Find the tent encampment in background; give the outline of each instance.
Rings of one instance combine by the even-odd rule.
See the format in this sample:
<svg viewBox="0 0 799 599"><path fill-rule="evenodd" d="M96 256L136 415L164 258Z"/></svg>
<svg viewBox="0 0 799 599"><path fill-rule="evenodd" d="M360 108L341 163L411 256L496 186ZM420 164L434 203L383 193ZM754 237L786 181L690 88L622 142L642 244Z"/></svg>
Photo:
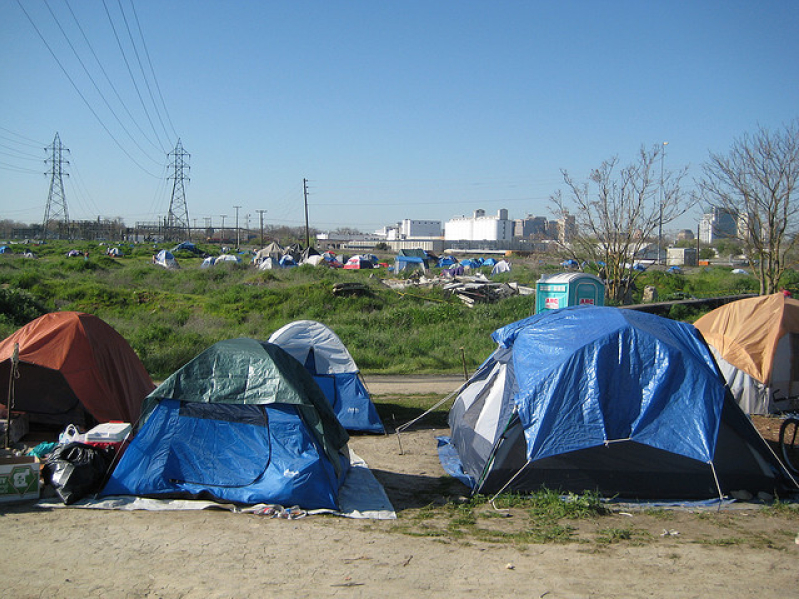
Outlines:
<svg viewBox="0 0 799 599"><path fill-rule="evenodd" d="M0 381L8 382L11 369L11 359L15 344L19 344L19 377L14 381L15 397L14 409L28 413L31 422L63 426L69 424L86 426L93 420L102 423L114 420L134 423L139 417L142 402L155 386L138 357L124 338L109 325L96 316L78 312L54 312L38 318L24 326L0 343ZM0 401L6 404L5 394Z"/></svg>
<svg viewBox="0 0 799 599"><path fill-rule="evenodd" d="M737 491L778 493L790 484L782 467L750 421L733 400L703 338L692 325L637 311L609 307L579 306L543 313L508 325L492 333L497 348L460 391L450 411L451 442L441 448L442 464L454 471L444 457L455 457L474 492L529 491L544 487L565 492L595 491L606 497L655 500L709 499Z"/></svg>
<svg viewBox="0 0 799 599"><path fill-rule="evenodd" d="M279 345L291 355L311 373L327 398L340 423L349 431L383 433L384 427L367 390L360 377L359 369L346 347L337 335L327 325L311 320L302 320L289 323L273 333L268 342Z"/></svg>
<svg viewBox="0 0 799 599"><path fill-rule="evenodd" d="M315 509L338 509L338 492L349 468L348 435L338 422L321 390L304 367L277 345L250 339L234 339L219 342L205 350L169 377L149 395L143 407L142 424L111 475L101 494L158 497L210 498L217 501L250 504L264 503Z"/></svg>
<svg viewBox="0 0 799 599"><path fill-rule="evenodd" d="M722 306L701 317L694 323L710 346L735 399L745 412L751 414L767 414L798 407L799 401L799 301L779 293L743 299Z"/></svg>

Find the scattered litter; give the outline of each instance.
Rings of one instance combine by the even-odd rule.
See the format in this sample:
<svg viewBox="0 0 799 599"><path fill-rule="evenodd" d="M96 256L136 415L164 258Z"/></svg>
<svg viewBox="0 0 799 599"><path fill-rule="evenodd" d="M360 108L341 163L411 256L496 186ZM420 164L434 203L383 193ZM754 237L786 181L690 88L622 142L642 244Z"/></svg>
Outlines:
<svg viewBox="0 0 799 599"><path fill-rule="evenodd" d="M421 276L405 280L396 280L388 279L382 280L383 284L395 290L403 290L409 287L424 287L428 288L441 287L447 296L455 296L468 306L472 307L477 303L494 303L513 296L522 295L531 295L536 292L533 288L522 286L515 282L505 283L493 282L481 273L476 275L449 276L431 277Z"/></svg>
<svg viewBox="0 0 799 599"><path fill-rule="evenodd" d="M303 518L307 516L307 512L296 506L285 508L283 506L275 505L267 505L265 506L260 506L250 511L250 513L267 516L271 518L288 519L294 520Z"/></svg>
<svg viewBox="0 0 799 599"><path fill-rule="evenodd" d="M510 570L514 570L515 568L514 564L510 563L508 563L505 565L505 569Z"/></svg>
<svg viewBox="0 0 799 599"><path fill-rule="evenodd" d="M662 537L669 536L679 536L679 531L675 530L670 530L664 529L661 535Z"/></svg>

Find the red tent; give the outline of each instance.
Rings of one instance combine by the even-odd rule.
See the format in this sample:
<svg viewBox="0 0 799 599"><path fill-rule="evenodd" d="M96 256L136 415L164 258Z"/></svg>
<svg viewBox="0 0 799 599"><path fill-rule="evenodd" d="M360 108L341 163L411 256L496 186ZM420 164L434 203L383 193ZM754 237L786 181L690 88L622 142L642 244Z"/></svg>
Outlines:
<svg viewBox="0 0 799 599"><path fill-rule="evenodd" d="M14 410L27 412L32 422L63 425L64 424L89 425L92 418L100 423L111 421L137 422L143 400L155 387L139 358L124 338L109 325L96 316L77 312L57 312L45 315L27 324L0 343L0 403L6 405L12 356L15 343L19 344L19 377L14 380Z"/></svg>

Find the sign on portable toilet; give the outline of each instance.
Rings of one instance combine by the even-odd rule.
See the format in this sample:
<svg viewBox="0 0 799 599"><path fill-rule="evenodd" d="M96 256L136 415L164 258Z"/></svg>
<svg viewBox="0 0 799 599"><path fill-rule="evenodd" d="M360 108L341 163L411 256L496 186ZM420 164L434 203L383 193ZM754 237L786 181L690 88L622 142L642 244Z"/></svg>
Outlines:
<svg viewBox="0 0 799 599"><path fill-rule="evenodd" d="M603 281L594 275L583 273L561 273L554 275L542 275L536 285L536 314L547 311L555 310L571 306L582 305L589 305L604 306L605 287Z"/></svg>

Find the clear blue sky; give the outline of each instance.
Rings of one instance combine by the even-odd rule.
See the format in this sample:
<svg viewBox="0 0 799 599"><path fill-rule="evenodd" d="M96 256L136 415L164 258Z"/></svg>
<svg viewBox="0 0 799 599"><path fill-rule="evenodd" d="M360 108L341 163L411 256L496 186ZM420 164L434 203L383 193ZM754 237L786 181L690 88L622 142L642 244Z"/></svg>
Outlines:
<svg viewBox="0 0 799 599"><path fill-rule="evenodd" d="M190 219L197 224L232 225L238 204L240 225L258 226L257 210L263 210L266 224L304 225L302 180L309 179L309 223L322 231L351 226L367 232L406 218L447 220L483 207L489 214L506 207L512 218L553 214L548 197L562 185L561 168L581 180L604 160L617 155L626 164L641 147L667 143L666 170L689 167L688 187L710 152L726 152L736 138L761 126L776 130L799 116L799 2L792 1L429 1L362 1L52 0L0 0L0 217L35 223L43 220L49 185L44 149L57 133L70 151L66 192L70 219L123 218L129 226L167 214L171 193L166 156L179 138L191 158L186 194ZM695 229L698 212L666 228Z"/></svg>

